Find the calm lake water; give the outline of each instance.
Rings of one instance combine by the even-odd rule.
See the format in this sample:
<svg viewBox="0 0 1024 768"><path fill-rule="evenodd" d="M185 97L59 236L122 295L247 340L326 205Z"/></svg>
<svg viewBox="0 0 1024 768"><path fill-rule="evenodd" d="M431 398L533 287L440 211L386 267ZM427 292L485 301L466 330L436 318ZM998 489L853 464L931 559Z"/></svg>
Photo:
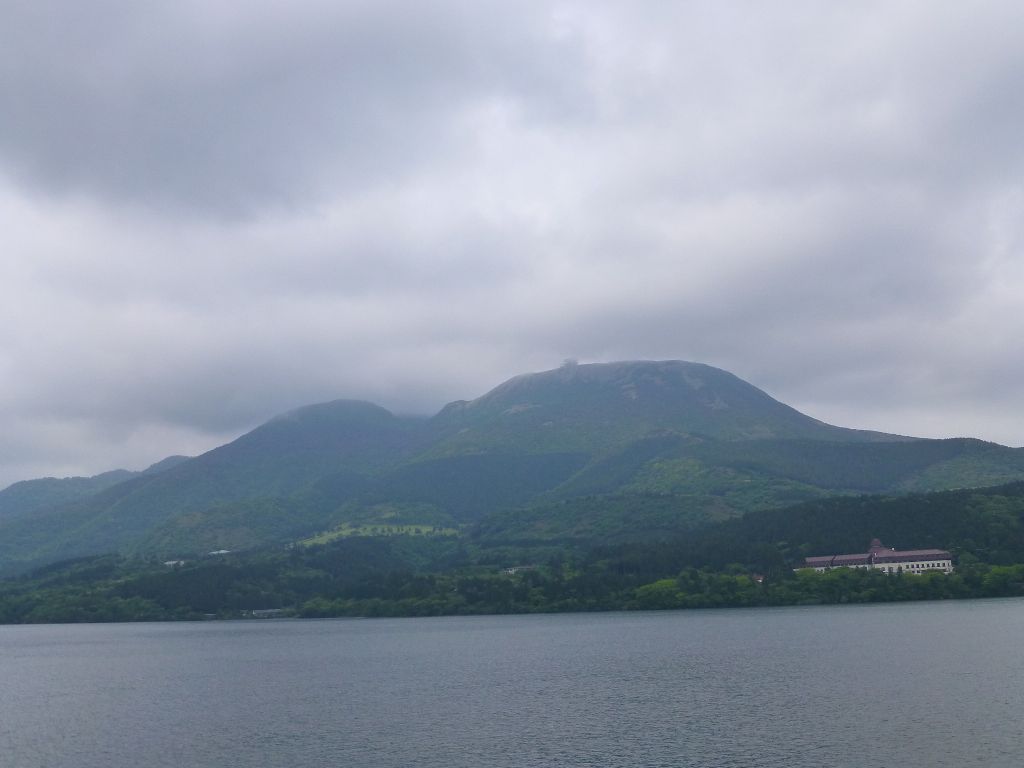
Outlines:
<svg viewBox="0 0 1024 768"><path fill-rule="evenodd" d="M107 768L273 766L444 767L529 766L785 766L1021 766L1024 756L1024 599L891 605L646 613L380 620L273 621L0 627L0 763L7 768Z"/></svg>

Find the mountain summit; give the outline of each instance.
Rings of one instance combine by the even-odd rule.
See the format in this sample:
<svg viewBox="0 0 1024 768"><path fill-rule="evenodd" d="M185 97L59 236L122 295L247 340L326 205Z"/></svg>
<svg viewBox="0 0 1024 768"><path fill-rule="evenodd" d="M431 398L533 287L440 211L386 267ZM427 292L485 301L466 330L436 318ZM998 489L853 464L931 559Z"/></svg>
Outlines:
<svg viewBox="0 0 1024 768"><path fill-rule="evenodd" d="M581 364L570 362L555 370L513 377L476 400L455 402L445 407L435 420L460 428L455 444L495 447L508 441L579 449L594 448L593 441L614 443L658 431L669 431L728 441L773 438L793 438L849 442L906 440L900 436L835 427L818 421L774 399L761 390L726 371L699 363L674 360Z"/></svg>

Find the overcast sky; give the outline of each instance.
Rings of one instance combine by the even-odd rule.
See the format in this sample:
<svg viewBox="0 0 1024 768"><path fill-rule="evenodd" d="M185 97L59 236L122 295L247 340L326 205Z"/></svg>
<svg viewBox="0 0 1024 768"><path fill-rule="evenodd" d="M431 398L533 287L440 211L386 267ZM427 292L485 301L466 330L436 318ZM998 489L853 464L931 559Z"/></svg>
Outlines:
<svg viewBox="0 0 1024 768"><path fill-rule="evenodd" d="M1018 2L486 2L104 1L87 3L14 0L0 5L0 482L142 467L171 453L200 453L298 405L342 397L370 399L400 413L433 413L449 400L475 397L513 374L556 367L564 360L687 359L724 367L810 415L840 425L935 437L969 435L1018 446L1024 442L1024 7Z"/></svg>

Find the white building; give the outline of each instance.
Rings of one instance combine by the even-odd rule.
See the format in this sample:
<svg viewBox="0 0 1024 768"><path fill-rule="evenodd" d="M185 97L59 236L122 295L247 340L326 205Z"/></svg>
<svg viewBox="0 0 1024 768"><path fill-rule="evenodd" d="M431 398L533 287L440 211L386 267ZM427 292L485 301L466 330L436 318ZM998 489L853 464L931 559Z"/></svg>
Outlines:
<svg viewBox="0 0 1024 768"><path fill-rule="evenodd" d="M903 573L918 574L937 571L949 574L953 571L952 556L948 551L933 549L911 550L900 551L884 547L878 538L872 540L869 550L863 554L849 554L811 557L805 558L805 567L821 572L834 568L844 567L882 570L887 573Z"/></svg>

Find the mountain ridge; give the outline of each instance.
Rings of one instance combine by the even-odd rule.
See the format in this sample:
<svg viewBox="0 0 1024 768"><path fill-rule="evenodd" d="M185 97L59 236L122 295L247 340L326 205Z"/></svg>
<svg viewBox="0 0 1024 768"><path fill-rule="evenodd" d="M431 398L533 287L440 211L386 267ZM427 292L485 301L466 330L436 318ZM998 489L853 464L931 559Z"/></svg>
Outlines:
<svg viewBox="0 0 1024 768"><path fill-rule="evenodd" d="M675 360L563 365L556 369L513 377L473 400L451 402L431 417L399 416L369 401L337 400L304 406L275 417L238 438L197 457L172 462L160 472L138 474L63 504L39 507L30 514L0 522L0 570L116 550L169 555L281 543L325 530L386 531L409 525L455 529L510 509L559 508L558 502L605 494L619 501L601 506L620 528L630 528L628 499L659 496L659 526L677 509L679 517L698 522L704 515L726 516L839 494L944 489L951 483L982 485L1024 479L1024 451L976 441L944 442L833 426L803 414L732 374L705 364Z"/></svg>

